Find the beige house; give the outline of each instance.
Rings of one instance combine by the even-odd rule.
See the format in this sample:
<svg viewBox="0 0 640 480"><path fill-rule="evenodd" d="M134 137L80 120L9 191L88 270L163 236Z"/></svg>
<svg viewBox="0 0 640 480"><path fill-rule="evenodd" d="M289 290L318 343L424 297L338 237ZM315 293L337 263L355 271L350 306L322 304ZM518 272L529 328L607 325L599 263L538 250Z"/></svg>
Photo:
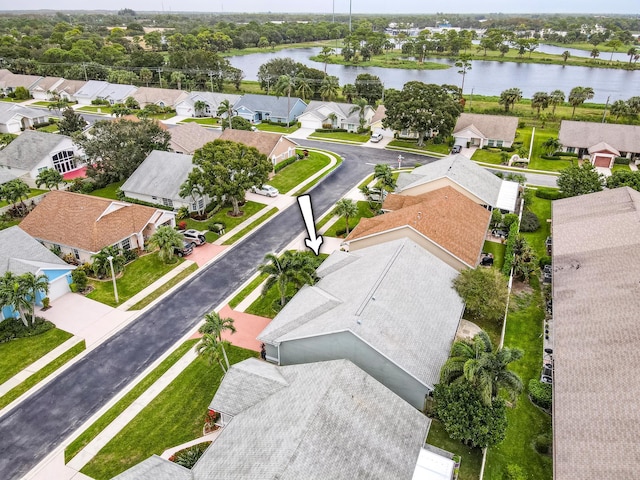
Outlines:
<svg viewBox="0 0 640 480"><path fill-rule="evenodd" d="M169 107L173 108L180 102L188 97L188 93L180 90L159 88L147 87L139 87L132 96L139 104L141 108L143 108L148 105L156 105L160 107Z"/></svg>
<svg viewBox="0 0 640 480"><path fill-rule="evenodd" d="M225 129L219 138L223 140L233 141L257 148L259 152L265 154L274 166L280 162L295 155L298 144L281 134L257 131L251 131L232 129Z"/></svg>
<svg viewBox="0 0 640 480"><path fill-rule="evenodd" d="M205 144L220 138L222 131L204 127L196 123L184 123L176 126L170 129L171 139L169 148L176 153L191 155Z"/></svg>
<svg viewBox="0 0 640 480"><path fill-rule="evenodd" d="M391 194L386 197L383 208L389 212L372 218L362 218L359 223L344 242L352 251L402 238L410 239L450 266L459 271L465 268L475 268L479 262L491 215L488 210L480 206L450 186L411 197Z"/></svg>
<svg viewBox="0 0 640 480"><path fill-rule="evenodd" d="M53 190L34 208L20 224L21 228L48 248L59 247L63 254L72 254L79 263L92 262L91 256L105 247L116 246L123 250L137 249L144 250L144 242L162 225L175 226L175 214L169 211L91 196L63 191Z"/></svg>
<svg viewBox="0 0 640 480"><path fill-rule="evenodd" d="M508 116L462 113L458 119L456 125L452 134L455 139L455 145L459 145L463 147L476 147L481 148L485 146L494 147L511 147L515 138L518 125L518 118Z"/></svg>
<svg viewBox="0 0 640 480"><path fill-rule="evenodd" d="M33 85L43 78L42 76L36 75L15 74L6 69L0 69L0 93L8 94L14 92L19 87L23 87L29 91Z"/></svg>
<svg viewBox="0 0 640 480"><path fill-rule="evenodd" d="M315 101L310 101L304 111L298 118L302 128L320 129L330 125L333 128L343 128L350 132L356 132L360 126L360 119L359 112L354 108L355 104L331 102ZM371 106L366 106L363 113L364 127L370 126L370 122L374 115L375 111Z"/></svg>

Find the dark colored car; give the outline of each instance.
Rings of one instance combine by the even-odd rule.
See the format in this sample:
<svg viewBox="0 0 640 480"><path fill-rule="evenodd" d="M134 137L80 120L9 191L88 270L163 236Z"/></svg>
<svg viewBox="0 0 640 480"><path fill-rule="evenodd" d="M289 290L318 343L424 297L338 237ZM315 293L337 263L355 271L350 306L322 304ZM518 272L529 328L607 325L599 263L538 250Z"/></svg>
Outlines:
<svg viewBox="0 0 640 480"><path fill-rule="evenodd" d="M193 244L185 240L182 247L174 247L174 254L178 256L179 257L187 256L193 252Z"/></svg>

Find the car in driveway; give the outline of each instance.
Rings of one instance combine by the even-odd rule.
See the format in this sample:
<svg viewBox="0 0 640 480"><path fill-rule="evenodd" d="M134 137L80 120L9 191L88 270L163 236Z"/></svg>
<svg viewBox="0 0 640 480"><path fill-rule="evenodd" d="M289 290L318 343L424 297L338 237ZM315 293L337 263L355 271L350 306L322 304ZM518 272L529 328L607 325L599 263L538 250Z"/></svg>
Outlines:
<svg viewBox="0 0 640 480"><path fill-rule="evenodd" d="M258 194L263 195L269 197L276 197L279 193L278 189L272 186L266 184L261 187L253 186L251 189L252 192Z"/></svg>
<svg viewBox="0 0 640 480"><path fill-rule="evenodd" d="M373 133L371 136L370 140L372 143L376 143L380 142L383 138L383 135L380 133Z"/></svg>
<svg viewBox="0 0 640 480"><path fill-rule="evenodd" d="M206 231L200 231L193 229L189 229L187 230L179 230L186 242L188 242L194 247L202 245L206 243Z"/></svg>
<svg viewBox="0 0 640 480"><path fill-rule="evenodd" d="M451 154L457 154L461 152L462 146L460 145L454 145L451 151Z"/></svg>
<svg viewBox="0 0 640 480"><path fill-rule="evenodd" d="M185 240L182 247L174 247L174 254L178 256L178 257L182 257L190 255L193 251L193 244Z"/></svg>

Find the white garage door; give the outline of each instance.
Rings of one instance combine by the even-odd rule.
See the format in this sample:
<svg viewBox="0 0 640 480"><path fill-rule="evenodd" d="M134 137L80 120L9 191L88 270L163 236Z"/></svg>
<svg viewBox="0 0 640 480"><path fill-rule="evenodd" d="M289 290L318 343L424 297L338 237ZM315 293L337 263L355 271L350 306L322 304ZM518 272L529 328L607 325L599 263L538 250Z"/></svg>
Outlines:
<svg viewBox="0 0 640 480"><path fill-rule="evenodd" d="M49 287L49 292L48 296L51 302L58 298L70 291L66 275L64 275L50 282Z"/></svg>

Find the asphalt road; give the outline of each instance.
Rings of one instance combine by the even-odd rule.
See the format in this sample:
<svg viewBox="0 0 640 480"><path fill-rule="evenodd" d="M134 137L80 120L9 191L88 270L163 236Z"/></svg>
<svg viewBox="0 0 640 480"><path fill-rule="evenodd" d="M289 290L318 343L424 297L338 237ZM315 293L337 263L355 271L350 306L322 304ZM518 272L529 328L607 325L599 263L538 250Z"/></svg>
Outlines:
<svg viewBox="0 0 640 480"><path fill-rule="evenodd" d="M169 295L152 308L0 419L0 477L4 480L20 478L36 465L65 438L79 427L104 404L199 322L201 318L219 304L253 274L267 252L278 252L305 229L297 204L293 205L260 228L207 268L200 270L196 276L180 289ZM372 164L381 163L397 165L397 152L317 142L305 142L306 146L327 149L342 155L345 159L342 165L311 191L315 215L322 213L373 170ZM404 153L404 165L408 166L417 162L424 164L434 159Z"/></svg>

